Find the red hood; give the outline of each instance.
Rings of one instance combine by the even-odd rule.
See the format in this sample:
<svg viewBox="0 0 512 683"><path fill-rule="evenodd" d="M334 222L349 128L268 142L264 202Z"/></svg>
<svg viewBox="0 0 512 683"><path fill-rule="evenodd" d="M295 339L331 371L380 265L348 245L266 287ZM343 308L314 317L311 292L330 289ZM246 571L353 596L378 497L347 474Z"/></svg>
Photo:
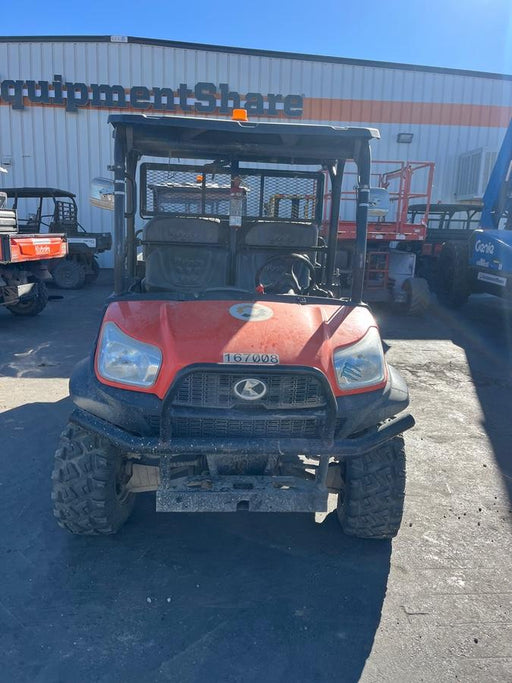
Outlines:
<svg viewBox="0 0 512 683"><path fill-rule="evenodd" d="M332 362L333 349L354 343L363 337L370 327L377 325L367 308L330 305L303 305L285 302L259 302L256 306L266 307L264 313L271 316L264 320L246 320L235 317L238 311L255 304L232 301L140 301L116 302L109 305L103 322L112 321L127 334L139 340L160 347L163 358L162 366L155 385L146 391L163 398L178 371L184 367L196 363L223 363L223 353L252 353L279 354L280 365L301 365L320 369L328 378L335 394L342 395L336 383ZM102 379L104 383L114 386L124 386Z"/></svg>

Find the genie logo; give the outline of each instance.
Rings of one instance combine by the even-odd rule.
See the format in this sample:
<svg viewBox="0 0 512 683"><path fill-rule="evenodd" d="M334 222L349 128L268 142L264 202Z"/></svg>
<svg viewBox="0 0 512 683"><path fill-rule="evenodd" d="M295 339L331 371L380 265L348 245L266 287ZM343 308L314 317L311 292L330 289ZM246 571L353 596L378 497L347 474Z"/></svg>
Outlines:
<svg viewBox="0 0 512 683"><path fill-rule="evenodd" d="M490 243L486 243L479 239L477 239L474 246L475 252L482 254L493 255L495 250L494 244Z"/></svg>

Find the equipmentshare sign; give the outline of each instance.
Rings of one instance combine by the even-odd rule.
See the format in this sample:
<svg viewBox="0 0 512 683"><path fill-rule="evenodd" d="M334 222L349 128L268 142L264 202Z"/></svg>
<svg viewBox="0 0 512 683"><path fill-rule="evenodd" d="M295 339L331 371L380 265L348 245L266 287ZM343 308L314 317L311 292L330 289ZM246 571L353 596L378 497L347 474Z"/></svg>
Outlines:
<svg viewBox="0 0 512 683"><path fill-rule="evenodd" d="M265 94L254 92L241 93L231 89L228 83L197 82L192 89L185 83L181 83L178 88L135 86L126 89L123 85L91 84L65 81L61 75L55 74L52 82L41 80L13 80L7 79L0 82L0 104L9 104L14 110L23 110L27 106L62 106L68 112L76 112L82 108L105 108L184 113L211 113L230 114L235 108L245 108L250 116L274 116L301 117L303 112L303 97L299 95L285 95L274 93Z"/></svg>

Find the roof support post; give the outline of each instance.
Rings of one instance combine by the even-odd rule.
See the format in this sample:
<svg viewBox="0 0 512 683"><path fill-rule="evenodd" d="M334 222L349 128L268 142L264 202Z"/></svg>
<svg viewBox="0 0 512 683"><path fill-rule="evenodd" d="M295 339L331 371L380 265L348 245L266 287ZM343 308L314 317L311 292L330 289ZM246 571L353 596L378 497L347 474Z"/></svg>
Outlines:
<svg viewBox="0 0 512 683"><path fill-rule="evenodd" d="M126 206L130 208L126 215L126 241L127 270L130 278L134 278L136 274L136 262L137 256L135 232L135 216L137 205L137 199L135 189L135 176L138 158L137 153L133 150L127 155L126 186Z"/></svg>
<svg viewBox="0 0 512 683"><path fill-rule="evenodd" d="M327 257L325 283L328 288L333 285L337 244L339 216L340 212L341 190L345 160L338 160L336 164L331 165L328 169L331 182L331 212L329 225Z"/></svg>
<svg viewBox="0 0 512 683"><path fill-rule="evenodd" d="M126 142L124 129L119 127L115 129L114 136L114 227L113 233L114 251L114 292L118 295L124 292L125 286L125 241L124 230L125 208L125 160Z"/></svg>
<svg viewBox="0 0 512 683"><path fill-rule="evenodd" d="M371 151L368 144L359 144L355 160L357 164L358 170L357 206L356 217L356 239L354 255L351 300L355 303L360 303L363 299L363 293L366 261L368 214L370 191L371 157Z"/></svg>
<svg viewBox="0 0 512 683"><path fill-rule="evenodd" d="M236 256L237 234L237 230L241 228L236 228L231 225L231 222L228 218L229 238L229 262L228 281L228 285L232 286L235 284L236 276ZM235 159L231 161L230 176L231 174L231 188L233 188L233 182L235 178L239 176L239 161ZM231 211L231 201L230 203L230 213Z"/></svg>

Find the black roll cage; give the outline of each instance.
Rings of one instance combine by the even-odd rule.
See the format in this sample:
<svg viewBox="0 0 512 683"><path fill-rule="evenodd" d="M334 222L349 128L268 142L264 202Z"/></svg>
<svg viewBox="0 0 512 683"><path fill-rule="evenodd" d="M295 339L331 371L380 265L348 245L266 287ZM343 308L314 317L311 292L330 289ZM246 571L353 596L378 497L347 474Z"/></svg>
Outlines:
<svg viewBox="0 0 512 683"><path fill-rule="evenodd" d="M69 191L56 188L42 187L19 187L15 188L2 188L2 192L6 193L7 197L14 200L12 208L18 210L18 203L19 199L34 199L38 200L38 207L34 224L35 232L39 232L41 225L49 225L43 221L43 218L53 218L55 214L55 210L56 204L59 199L65 199L70 200L74 208L75 215L77 215L76 195ZM50 214L42 214L44 199L49 199L53 200L54 213ZM77 228L81 228L77 219ZM26 224L29 219L25 219Z"/></svg>
<svg viewBox="0 0 512 683"><path fill-rule="evenodd" d="M358 184L356 204L356 236L352 269L351 303L362 301L366 252L371 159L370 140L381 137L376 129L293 123L261 123L193 117L158 116L119 114L108 117L114 129L114 294L120 295L126 292L134 280L136 271L136 238L135 221L137 198L135 177L138 162L143 156L201 160L214 159L229 169L232 178L238 175L240 162L318 166L328 171L331 184L331 214L328 221L327 250L323 283L328 287L334 285L334 278L342 181L345 161L350 159L355 162L358 172Z"/></svg>

